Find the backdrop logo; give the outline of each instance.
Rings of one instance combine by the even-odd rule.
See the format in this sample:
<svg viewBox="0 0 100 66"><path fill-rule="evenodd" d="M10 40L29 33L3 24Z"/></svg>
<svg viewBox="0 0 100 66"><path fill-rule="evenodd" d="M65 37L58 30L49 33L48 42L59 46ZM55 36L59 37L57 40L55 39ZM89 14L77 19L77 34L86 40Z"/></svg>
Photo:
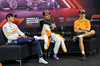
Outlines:
<svg viewBox="0 0 100 66"><path fill-rule="evenodd" d="M66 5L68 8L74 8L83 9L81 5L76 1L78 0L62 0ZM74 4L75 4L75 5L74 6Z"/></svg>
<svg viewBox="0 0 100 66"><path fill-rule="evenodd" d="M64 22L64 17L59 17L59 22Z"/></svg>
<svg viewBox="0 0 100 66"><path fill-rule="evenodd" d="M16 18L14 22L15 24L19 26L22 22L23 22L24 18ZM0 27L2 27L7 21L7 19L5 19L0 23Z"/></svg>
<svg viewBox="0 0 100 66"><path fill-rule="evenodd" d="M33 18L26 18L26 25L28 26L29 24L29 26L33 24L39 23L39 17L35 17Z"/></svg>
<svg viewBox="0 0 100 66"><path fill-rule="evenodd" d="M100 14L96 14L92 15L92 16L90 20L91 21L99 21L100 23Z"/></svg>
<svg viewBox="0 0 100 66"><path fill-rule="evenodd" d="M92 15L91 19L98 18L100 18L100 14L96 14Z"/></svg>

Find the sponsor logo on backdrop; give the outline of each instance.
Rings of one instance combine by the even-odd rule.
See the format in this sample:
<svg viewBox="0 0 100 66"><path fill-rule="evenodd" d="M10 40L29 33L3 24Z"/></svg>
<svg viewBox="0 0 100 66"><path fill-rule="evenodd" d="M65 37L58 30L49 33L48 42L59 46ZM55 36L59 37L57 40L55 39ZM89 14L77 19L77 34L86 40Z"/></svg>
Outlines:
<svg viewBox="0 0 100 66"><path fill-rule="evenodd" d="M34 24L39 23L40 19L39 21L39 17L35 17L33 18L26 18L26 25L30 25Z"/></svg>
<svg viewBox="0 0 100 66"><path fill-rule="evenodd" d="M59 17L59 22L64 22L64 17Z"/></svg>
<svg viewBox="0 0 100 66"><path fill-rule="evenodd" d="M96 14L92 15L92 16L90 20L92 25L100 25L100 14Z"/></svg>
<svg viewBox="0 0 100 66"><path fill-rule="evenodd" d="M66 22L70 21L74 21L78 19L78 17L74 18L66 18Z"/></svg>
<svg viewBox="0 0 100 66"><path fill-rule="evenodd" d="M92 16L90 20L91 21L100 21L100 14L96 14L92 15Z"/></svg>

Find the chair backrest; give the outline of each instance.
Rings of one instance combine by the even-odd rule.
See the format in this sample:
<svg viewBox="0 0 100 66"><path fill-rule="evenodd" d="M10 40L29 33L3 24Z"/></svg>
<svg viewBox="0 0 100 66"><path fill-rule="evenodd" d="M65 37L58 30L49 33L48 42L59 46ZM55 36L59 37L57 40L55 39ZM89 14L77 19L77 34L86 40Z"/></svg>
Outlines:
<svg viewBox="0 0 100 66"><path fill-rule="evenodd" d="M95 36L94 37L100 38L100 33L99 35L100 29L99 31L100 27L97 25L92 25L91 28L91 30L95 30Z"/></svg>
<svg viewBox="0 0 100 66"><path fill-rule="evenodd" d="M71 37L74 31L73 28L72 24L71 26L63 26L64 37Z"/></svg>
<svg viewBox="0 0 100 66"><path fill-rule="evenodd" d="M19 27L20 30L29 36L33 37L35 35L40 36L41 35L41 31L40 27Z"/></svg>
<svg viewBox="0 0 100 66"><path fill-rule="evenodd" d="M41 30L42 32L41 27L35 27L36 31L36 35L39 36L41 36Z"/></svg>
<svg viewBox="0 0 100 66"><path fill-rule="evenodd" d="M74 30L72 25L70 26L57 26L57 33L60 34L65 37L69 37L73 34ZM40 36L41 34L41 28L39 27L20 27L21 31L26 33L27 32L31 34L31 36L38 35ZM95 25L92 25L91 28L91 30L95 30L96 32L95 38L96 37L98 37L100 30L99 31L99 26Z"/></svg>
<svg viewBox="0 0 100 66"><path fill-rule="evenodd" d="M2 28L0 28L0 45L2 45L6 43L7 41L7 39L4 34L2 30Z"/></svg>

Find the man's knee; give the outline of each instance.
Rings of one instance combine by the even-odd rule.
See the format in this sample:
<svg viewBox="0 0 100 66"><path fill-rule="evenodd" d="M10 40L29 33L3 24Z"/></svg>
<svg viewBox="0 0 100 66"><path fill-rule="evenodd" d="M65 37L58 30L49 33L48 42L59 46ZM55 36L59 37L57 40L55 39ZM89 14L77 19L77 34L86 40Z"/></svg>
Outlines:
<svg viewBox="0 0 100 66"><path fill-rule="evenodd" d="M92 30L90 31L92 35L95 35L95 30Z"/></svg>
<svg viewBox="0 0 100 66"><path fill-rule="evenodd" d="M79 44L80 46L83 42L83 37L79 38Z"/></svg>
<svg viewBox="0 0 100 66"><path fill-rule="evenodd" d="M37 40L36 40L32 42L34 43L32 44L39 44L41 43Z"/></svg>
<svg viewBox="0 0 100 66"><path fill-rule="evenodd" d="M59 41L60 43L62 39L60 38L56 38L57 43Z"/></svg>
<svg viewBox="0 0 100 66"><path fill-rule="evenodd" d="M80 36L79 41L82 41L83 39L83 37L81 37Z"/></svg>

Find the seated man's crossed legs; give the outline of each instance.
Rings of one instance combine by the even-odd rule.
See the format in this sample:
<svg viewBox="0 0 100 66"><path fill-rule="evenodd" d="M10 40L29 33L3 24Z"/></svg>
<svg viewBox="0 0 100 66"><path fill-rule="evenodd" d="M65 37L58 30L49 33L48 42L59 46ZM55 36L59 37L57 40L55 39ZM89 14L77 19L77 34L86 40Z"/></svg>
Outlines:
<svg viewBox="0 0 100 66"><path fill-rule="evenodd" d="M95 30L90 30L92 31L87 32L89 31L85 32L83 32L75 33L75 36L73 37L73 41L75 41L80 38L83 37L81 38L88 37L86 38L91 37L95 35Z"/></svg>
<svg viewBox="0 0 100 66"><path fill-rule="evenodd" d="M74 40L79 39L79 47L81 51L82 55L81 61L82 60L83 62L86 58L85 50L83 42L83 38L86 37L90 37L95 35L95 31L93 30L92 30L88 32L81 32L84 33L79 35L79 32L78 35L74 37Z"/></svg>

